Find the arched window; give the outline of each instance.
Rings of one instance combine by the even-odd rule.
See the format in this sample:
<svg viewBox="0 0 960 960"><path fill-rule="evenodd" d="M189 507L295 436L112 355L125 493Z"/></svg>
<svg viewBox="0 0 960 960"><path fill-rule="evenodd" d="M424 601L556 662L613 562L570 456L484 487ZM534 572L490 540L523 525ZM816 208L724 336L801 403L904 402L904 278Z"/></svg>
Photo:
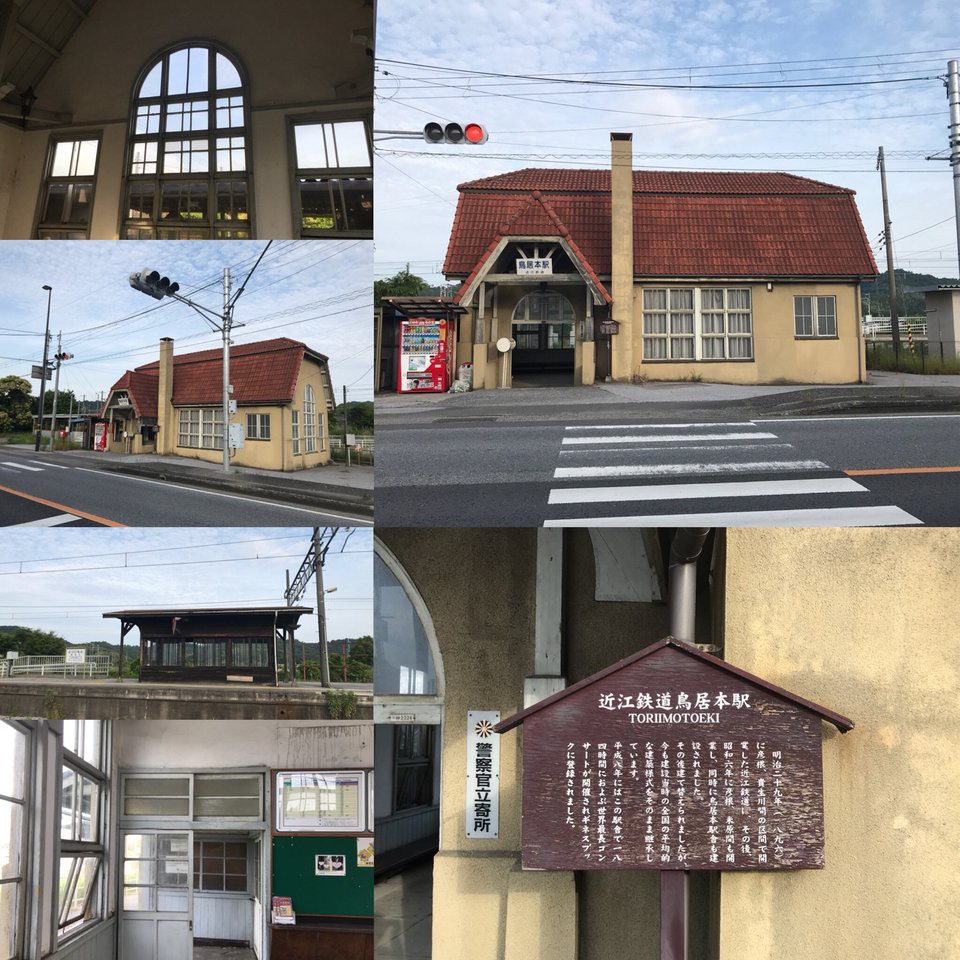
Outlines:
<svg viewBox="0 0 960 960"><path fill-rule="evenodd" d="M374 692L383 698L398 695L442 696L443 684L436 638L430 616L422 599L397 561L380 541L375 541L374 572Z"/></svg>
<svg viewBox="0 0 960 960"><path fill-rule="evenodd" d="M252 235L250 203L249 101L239 66L234 57L212 43L191 43L166 50L144 70L133 97L121 236L128 239L249 239Z"/></svg>
<svg viewBox="0 0 960 960"><path fill-rule="evenodd" d="M312 386L307 384L304 391L304 432L306 453L314 453L317 449L317 418L315 396Z"/></svg>

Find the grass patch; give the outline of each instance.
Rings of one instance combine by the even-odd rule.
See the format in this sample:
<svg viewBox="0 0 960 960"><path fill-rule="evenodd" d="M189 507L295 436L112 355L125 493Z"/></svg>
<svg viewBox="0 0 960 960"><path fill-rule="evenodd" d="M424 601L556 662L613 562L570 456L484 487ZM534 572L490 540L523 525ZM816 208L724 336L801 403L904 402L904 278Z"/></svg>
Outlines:
<svg viewBox="0 0 960 960"><path fill-rule="evenodd" d="M11 433L0 434L0 444L31 444L35 442L35 434L31 432L13 432Z"/></svg>
<svg viewBox="0 0 960 960"><path fill-rule="evenodd" d="M928 355L921 347L914 352L902 345L898 360L892 348L888 347L869 349L867 356L867 369L895 372L896 371L916 374L949 375L960 375L960 360L942 358L938 355Z"/></svg>

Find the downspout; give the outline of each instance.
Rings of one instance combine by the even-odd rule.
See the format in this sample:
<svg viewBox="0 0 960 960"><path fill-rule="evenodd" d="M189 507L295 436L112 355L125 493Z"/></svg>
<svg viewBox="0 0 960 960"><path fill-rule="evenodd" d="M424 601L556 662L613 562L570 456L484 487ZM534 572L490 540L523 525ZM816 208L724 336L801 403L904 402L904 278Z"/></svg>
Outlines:
<svg viewBox="0 0 960 960"><path fill-rule="evenodd" d="M669 561L669 586L670 632L675 638L690 643L695 643L697 563L710 528L681 528L676 531L671 545Z"/></svg>
<svg viewBox="0 0 960 960"><path fill-rule="evenodd" d="M673 637L691 644L695 642L697 564L710 528L678 528L675 533L670 549L668 581L670 632ZM689 870L662 870L660 875L661 957L671 960L687 960L689 952Z"/></svg>

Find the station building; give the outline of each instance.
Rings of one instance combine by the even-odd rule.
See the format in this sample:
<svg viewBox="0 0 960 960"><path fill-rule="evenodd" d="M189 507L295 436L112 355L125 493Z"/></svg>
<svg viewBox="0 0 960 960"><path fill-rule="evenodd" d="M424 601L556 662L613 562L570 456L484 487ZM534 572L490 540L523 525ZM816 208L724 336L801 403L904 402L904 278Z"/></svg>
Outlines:
<svg viewBox="0 0 960 960"><path fill-rule="evenodd" d="M281 0L268 6L256 0L238 0L228 5L171 0L160 5L134 0L13 0L0 5L0 239L211 239L372 237L372 116L374 11L370 0Z"/></svg>
<svg viewBox="0 0 960 960"><path fill-rule="evenodd" d="M230 347L230 374L236 411L229 421L242 427L243 446L232 448L231 464L289 472L330 462L329 413L336 406L327 357L288 337ZM160 340L160 359L128 371L111 387L100 416L107 423L106 450L118 453L157 453L220 462L223 448L223 360L220 348L175 356L173 339Z"/></svg>
<svg viewBox="0 0 960 960"><path fill-rule="evenodd" d="M453 366L471 362L474 389L511 387L514 380L576 384L612 381L699 379L724 383L853 383L865 379L864 347L860 325L860 282L878 272L850 189L784 173L720 173L633 171L631 134L613 133L610 170L525 169L461 184L443 272L461 285L454 302L467 311L458 324Z"/></svg>
<svg viewBox="0 0 960 960"><path fill-rule="evenodd" d="M373 869L368 796L373 758L371 724L355 722L192 721L0 720L0 834L4 868L0 880L0 935L5 957L22 960L211 960L228 955L239 960L281 960L309 956L338 956L372 960ZM296 924L276 924L272 908L276 897L289 898Z"/></svg>
<svg viewBox="0 0 960 960"><path fill-rule="evenodd" d="M394 870L392 904L415 902L424 883L435 891L422 916L431 916L433 957L498 960L515 957L604 960L660 957L658 870L524 870L521 859L521 780L527 735L515 729L501 735L488 830L477 832L470 778L471 715L483 710L507 718L662 640L670 630L669 548L676 531L604 528L587 530L381 530L375 543L376 799L378 854ZM689 877L689 957L693 960L785 960L953 956L960 950L960 938L952 917L960 827L951 812L960 783L960 724L953 710L960 642L942 626L960 616L954 573L960 560L960 532L946 529L730 529L711 532L696 563L694 640L702 650L814 703L851 717L855 728L841 735L832 723L822 724L824 864L821 870L692 872ZM906 588L890 590L890 575ZM402 911L389 921L402 928Z"/></svg>

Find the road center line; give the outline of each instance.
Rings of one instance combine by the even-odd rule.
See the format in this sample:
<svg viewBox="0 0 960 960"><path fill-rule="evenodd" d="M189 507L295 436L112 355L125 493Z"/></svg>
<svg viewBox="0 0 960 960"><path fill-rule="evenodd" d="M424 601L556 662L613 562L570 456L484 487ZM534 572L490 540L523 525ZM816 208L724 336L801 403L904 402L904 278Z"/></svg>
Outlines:
<svg viewBox="0 0 960 960"><path fill-rule="evenodd" d="M849 476L879 476L888 475L921 474L951 473L960 472L960 466L942 466L934 467L925 467L884 468L868 469L855 469L842 471Z"/></svg>
<svg viewBox="0 0 960 960"><path fill-rule="evenodd" d="M61 512L70 514L81 519L86 519L105 526L116 527L123 527L127 525L111 520L64 505L57 502L45 499L0 485L0 491L43 505Z"/></svg>

